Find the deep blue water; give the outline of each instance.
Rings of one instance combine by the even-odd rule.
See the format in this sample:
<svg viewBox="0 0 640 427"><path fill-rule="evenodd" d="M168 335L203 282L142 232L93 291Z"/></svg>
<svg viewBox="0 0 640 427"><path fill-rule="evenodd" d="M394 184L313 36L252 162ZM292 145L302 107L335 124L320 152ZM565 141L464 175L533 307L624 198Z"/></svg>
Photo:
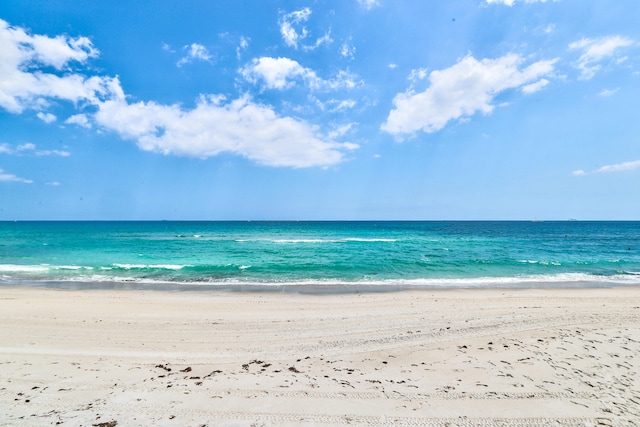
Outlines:
<svg viewBox="0 0 640 427"><path fill-rule="evenodd" d="M303 285L317 288L327 285L350 287L503 287L640 285L640 222L484 222L383 222L159 222L0 222L0 284L75 287L154 287L191 288L198 286L228 288L247 286L274 286Z"/></svg>

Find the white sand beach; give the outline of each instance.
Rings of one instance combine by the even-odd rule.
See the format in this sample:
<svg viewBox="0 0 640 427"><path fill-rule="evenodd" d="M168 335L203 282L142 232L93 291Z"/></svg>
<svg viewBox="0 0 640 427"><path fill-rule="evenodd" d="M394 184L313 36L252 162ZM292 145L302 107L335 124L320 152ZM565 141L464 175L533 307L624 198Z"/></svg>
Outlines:
<svg viewBox="0 0 640 427"><path fill-rule="evenodd" d="M640 288L580 289L416 291L389 293L314 295L264 293L62 290L0 286L0 426L294 426L298 425L491 426L640 426Z"/></svg>

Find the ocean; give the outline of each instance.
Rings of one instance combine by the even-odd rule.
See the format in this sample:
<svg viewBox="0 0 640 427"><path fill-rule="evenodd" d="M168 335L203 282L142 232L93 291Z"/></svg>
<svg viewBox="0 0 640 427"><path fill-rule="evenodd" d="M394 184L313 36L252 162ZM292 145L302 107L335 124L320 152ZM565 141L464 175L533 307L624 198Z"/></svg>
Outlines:
<svg viewBox="0 0 640 427"><path fill-rule="evenodd" d="M640 222L588 222L580 221L536 222L513 221L370 221L291 222L102 221L26 221L22 222L0 222L0 286L39 286L78 289L157 289L180 290L208 289L227 290L271 290L305 292L350 292L403 289L575 287L603 287L640 285Z"/></svg>

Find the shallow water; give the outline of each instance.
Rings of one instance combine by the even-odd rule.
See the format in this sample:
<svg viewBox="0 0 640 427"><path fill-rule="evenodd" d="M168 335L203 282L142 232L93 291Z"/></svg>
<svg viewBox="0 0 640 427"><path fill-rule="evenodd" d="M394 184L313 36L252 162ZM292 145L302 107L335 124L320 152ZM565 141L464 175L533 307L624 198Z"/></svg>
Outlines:
<svg viewBox="0 0 640 427"><path fill-rule="evenodd" d="M383 290L408 287L431 288L580 286L640 285L640 222L457 222L162 222L153 222L0 222L0 284L54 286L77 288L112 287L189 289L196 288L243 289L282 288Z"/></svg>

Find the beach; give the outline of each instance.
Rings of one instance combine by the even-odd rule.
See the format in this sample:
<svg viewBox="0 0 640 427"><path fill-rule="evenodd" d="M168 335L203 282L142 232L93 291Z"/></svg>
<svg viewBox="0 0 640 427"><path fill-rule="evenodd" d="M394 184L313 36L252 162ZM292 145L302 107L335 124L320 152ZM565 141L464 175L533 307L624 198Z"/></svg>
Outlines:
<svg viewBox="0 0 640 427"><path fill-rule="evenodd" d="M67 290L9 286L0 289L0 426L72 425L77 426L259 426L304 425L547 426L640 425L640 288L565 289L481 289L309 295L287 293L179 292L115 290Z"/></svg>

